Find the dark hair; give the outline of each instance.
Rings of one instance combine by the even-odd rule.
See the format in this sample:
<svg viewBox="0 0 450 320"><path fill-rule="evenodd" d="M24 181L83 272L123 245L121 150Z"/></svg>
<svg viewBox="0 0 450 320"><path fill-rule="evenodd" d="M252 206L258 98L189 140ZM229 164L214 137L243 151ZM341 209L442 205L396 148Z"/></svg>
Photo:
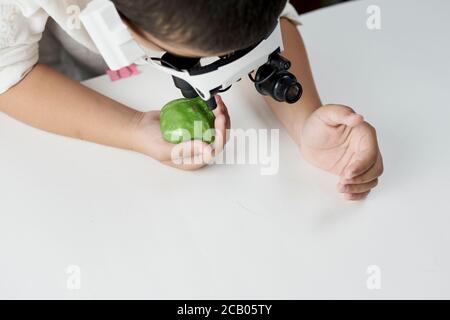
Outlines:
<svg viewBox="0 0 450 320"><path fill-rule="evenodd" d="M119 12L131 22L157 39L166 42L187 46L210 53L229 52L249 47L259 42L272 32L276 25L278 18L288 0L132 0L113 0Z"/></svg>

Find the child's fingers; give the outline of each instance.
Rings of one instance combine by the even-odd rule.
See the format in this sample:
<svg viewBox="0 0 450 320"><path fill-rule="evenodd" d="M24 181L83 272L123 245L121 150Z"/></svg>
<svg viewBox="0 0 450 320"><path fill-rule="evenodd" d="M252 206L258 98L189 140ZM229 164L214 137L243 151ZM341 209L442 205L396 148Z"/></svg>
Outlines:
<svg viewBox="0 0 450 320"><path fill-rule="evenodd" d="M189 141L175 145L173 145L169 156L167 161L171 161L175 163L182 161L184 159L189 159L202 154L207 155L212 153L212 147L208 144L200 140L193 140Z"/></svg>
<svg viewBox="0 0 450 320"><path fill-rule="evenodd" d="M195 140L193 141L189 141L175 146L172 152L170 160L164 161L162 162L165 164L178 169L187 170L196 170L201 168L205 166L210 163L213 158L213 150L211 146L204 142L199 140Z"/></svg>
<svg viewBox="0 0 450 320"><path fill-rule="evenodd" d="M225 145L228 139L228 133L227 131L230 127L230 122L228 114L227 109L220 96L216 96L217 106L215 114L216 115L215 124L215 140L213 145L214 149L214 155L216 155L223 151Z"/></svg>
<svg viewBox="0 0 450 320"><path fill-rule="evenodd" d="M202 157L200 156L196 156L192 158L185 158L180 161L172 162L174 161L170 161L162 162L165 164L171 167L182 170L188 171L192 171L200 169L206 166L208 164L204 162Z"/></svg>
<svg viewBox="0 0 450 320"><path fill-rule="evenodd" d="M354 145L355 155L355 160L346 167L342 176L346 179L350 179L361 175L371 169L375 164L378 159L379 151L377 139L375 129L369 125L369 132L362 133L362 139L355 139Z"/></svg>
<svg viewBox="0 0 450 320"><path fill-rule="evenodd" d="M180 144L182 151L182 153L181 158L185 159L189 159L200 155L208 155L212 153L212 147L208 144L200 140L193 140Z"/></svg>
<svg viewBox="0 0 450 320"><path fill-rule="evenodd" d="M213 145L214 150L214 154L216 155L223 151L225 145L227 140L226 134L227 135L226 129L227 131L226 124L226 119L224 114L221 114L216 117L215 124L215 139Z"/></svg>
<svg viewBox="0 0 450 320"><path fill-rule="evenodd" d="M202 168L207 165L203 163L197 163L197 161L192 161L189 163L174 163L170 161L163 162L163 164L164 164L177 169L187 171L194 171Z"/></svg>
<svg viewBox="0 0 450 320"><path fill-rule="evenodd" d="M360 184L369 182L381 176L383 172L384 171L382 158L380 153L378 153L376 162L365 172L364 173L349 179L350 178L342 177L340 182L343 184Z"/></svg>
<svg viewBox="0 0 450 320"><path fill-rule="evenodd" d="M359 184L343 184L339 183L337 188L340 193L345 193L356 194L363 193L369 191L377 186L378 182L378 178L374 180L367 183Z"/></svg>
<svg viewBox="0 0 450 320"><path fill-rule="evenodd" d="M317 114L321 120L325 122L328 125L333 126L346 125L350 127L355 127L364 122L364 118L349 107L340 105L327 105L318 109Z"/></svg>
<svg viewBox="0 0 450 320"><path fill-rule="evenodd" d="M213 112L216 116L225 112L225 107L224 103L222 99L218 94L217 96L215 96L216 105L217 105L216 109L213 110Z"/></svg>
<svg viewBox="0 0 450 320"><path fill-rule="evenodd" d="M377 161L378 155L378 148L371 148L357 155L358 158L345 168L343 175L343 179L350 180L355 177L357 177L372 169Z"/></svg>
<svg viewBox="0 0 450 320"><path fill-rule="evenodd" d="M370 192L371 191L368 191L364 193L356 193L358 194L348 193L344 194L344 198L347 200L352 201L357 201L362 200L366 198Z"/></svg>
<svg viewBox="0 0 450 320"><path fill-rule="evenodd" d="M221 96L218 95L214 98L216 99L217 107L214 111L213 111L216 117L222 114L225 116L226 122L226 128L229 129L231 124L230 116L229 115L228 110L221 97Z"/></svg>

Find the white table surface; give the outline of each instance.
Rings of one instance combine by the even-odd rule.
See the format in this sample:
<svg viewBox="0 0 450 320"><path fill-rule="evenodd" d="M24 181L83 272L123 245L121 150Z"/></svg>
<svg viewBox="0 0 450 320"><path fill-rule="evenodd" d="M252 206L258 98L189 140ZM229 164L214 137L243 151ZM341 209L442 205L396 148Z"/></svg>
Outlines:
<svg viewBox="0 0 450 320"><path fill-rule="evenodd" d="M196 172L184 172L162 166L145 156L43 133L0 114L0 298L277 298L450 298L450 89L449 0L371 0L352 2L304 15L302 31L323 101L351 105L377 127L386 170L379 186L364 203L347 203L335 190L336 178L306 164L285 132L281 132L280 169L277 175L262 176L258 165L218 165ZM144 68L140 76L112 83L105 77L89 80L86 85L141 110L155 109L179 95L168 76ZM246 80L223 96L229 107L234 128L278 128L278 123ZM382 31L371 31L366 28L366 9L371 3L381 6ZM80 266L82 287L78 290L68 290L66 269L72 265ZM369 265L379 266L381 273L381 290L369 290L366 285Z"/></svg>

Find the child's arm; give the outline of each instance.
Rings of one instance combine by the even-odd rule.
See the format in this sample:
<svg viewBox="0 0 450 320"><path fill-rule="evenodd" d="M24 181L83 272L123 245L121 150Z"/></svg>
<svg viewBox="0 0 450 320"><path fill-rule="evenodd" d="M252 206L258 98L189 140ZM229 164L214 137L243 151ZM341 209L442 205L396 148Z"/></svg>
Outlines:
<svg viewBox="0 0 450 320"><path fill-rule="evenodd" d="M378 146L375 129L349 107L338 105L329 105L323 106L316 89L312 75L303 41L295 25L288 20L283 18L281 23L285 48L283 55L292 61L292 72L302 84L304 91L303 96L299 102L293 105L277 102L272 99L266 100L275 114L286 128L293 139L298 145L305 158L315 166L340 176L338 191L344 193L346 198L352 200L358 200L363 198L378 184L378 178L383 172L382 158Z"/></svg>
<svg viewBox="0 0 450 320"><path fill-rule="evenodd" d="M205 159L213 154L211 148L202 142L189 142L185 144L184 152L179 156L186 159L182 165L173 163L171 153L174 146L162 140L159 125L159 111L144 113L136 111L97 93L43 65L37 65L23 80L6 92L0 95L0 110L18 120L34 127L65 136L81 139L105 145L132 150L146 154L166 164L188 170L200 168L205 165L205 161L188 164L188 159L206 153ZM221 102L216 111L216 127L223 132L228 124L225 106ZM216 153L221 151L220 145Z"/></svg>

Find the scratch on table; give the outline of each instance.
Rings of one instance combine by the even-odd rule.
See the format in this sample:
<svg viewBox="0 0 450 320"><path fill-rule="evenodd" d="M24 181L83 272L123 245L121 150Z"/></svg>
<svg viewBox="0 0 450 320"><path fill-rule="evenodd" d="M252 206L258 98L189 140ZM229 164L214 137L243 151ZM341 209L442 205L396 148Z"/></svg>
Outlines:
<svg viewBox="0 0 450 320"><path fill-rule="evenodd" d="M268 217L268 215L259 213L251 209L250 209L244 205L239 201L236 201L236 204L247 212L254 215L259 216L263 216Z"/></svg>

